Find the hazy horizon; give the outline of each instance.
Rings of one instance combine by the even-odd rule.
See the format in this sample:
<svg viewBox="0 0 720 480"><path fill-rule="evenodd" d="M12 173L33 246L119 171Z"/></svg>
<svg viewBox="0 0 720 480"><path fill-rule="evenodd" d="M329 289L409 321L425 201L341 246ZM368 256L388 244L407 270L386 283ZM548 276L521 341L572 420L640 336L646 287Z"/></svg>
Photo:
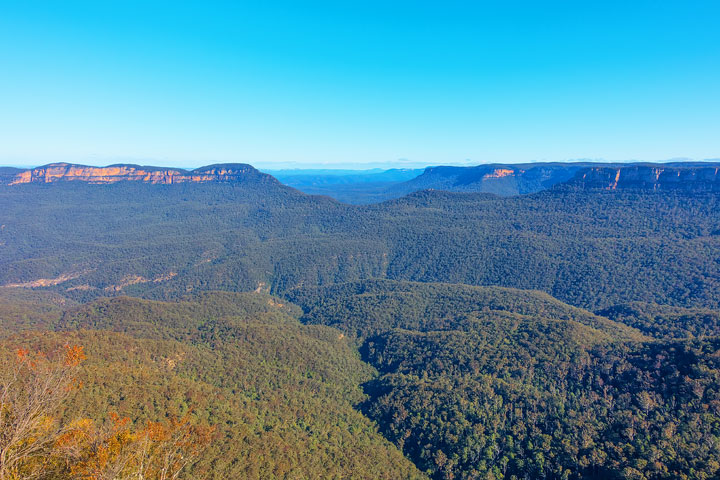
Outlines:
<svg viewBox="0 0 720 480"><path fill-rule="evenodd" d="M37 168L45 165L57 163L65 163L99 167L120 164L173 168L189 170L209 165L221 163L245 163L265 172L296 171L350 171L354 172L373 171L384 171L394 169L421 169L439 166L454 166L467 167L498 164L505 165L543 163L654 163L659 164L685 162L689 163L720 162L720 158L705 158L701 159L681 158L673 158L654 160L634 159L616 160L578 158L558 161L544 160L535 160L511 162L488 161L484 162L463 161L455 162L442 162L434 164L408 161L363 163L330 163L326 164L314 163L302 164L291 162L280 162L274 163L262 162L258 163L233 161L225 162L216 161L198 162L187 165L180 165L161 161L155 162L151 159L108 159L104 161L93 160L83 161L60 160L48 162L34 163L0 163L0 167L27 169Z"/></svg>

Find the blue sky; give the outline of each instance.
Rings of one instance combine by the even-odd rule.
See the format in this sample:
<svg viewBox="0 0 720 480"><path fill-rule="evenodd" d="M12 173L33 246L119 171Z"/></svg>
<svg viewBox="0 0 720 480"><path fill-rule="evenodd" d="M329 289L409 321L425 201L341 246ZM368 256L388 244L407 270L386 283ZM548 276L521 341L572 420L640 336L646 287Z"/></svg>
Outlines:
<svg viewBox="0 0 720 480"><path fill-rule="evenodd" d="M344 1L322 2L62 1L0 0L0 164L32 165L58 161L98 164L125 162L189 167L218 162L245 162L264 167L336 166L340 167L455 164L583 159L630 160L697 159L720 158L720 1L555 1L440 2Z"/></svg>

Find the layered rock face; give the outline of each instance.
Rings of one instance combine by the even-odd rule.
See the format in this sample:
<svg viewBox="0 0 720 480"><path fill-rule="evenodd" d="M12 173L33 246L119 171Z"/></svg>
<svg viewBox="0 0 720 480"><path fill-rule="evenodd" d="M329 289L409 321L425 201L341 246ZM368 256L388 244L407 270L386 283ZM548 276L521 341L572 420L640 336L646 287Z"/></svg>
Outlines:
<svg viewBox="0 0 720 480"><path fill-rule="evenodd" d="M633 166L615 168L607 167L595 167L581 171L571 183L586 188L595 188L611 190L620 189L665 190L700 191L720 191L720 166L700 166L678 167L650 166L637 165Z"/></svg>
<svg viewBox="0 0 720 480"><path fill-rule="evenodd" d="M514 165L495 164L469 167L456 167L450 166L428 167L423 174L414 179L394 187L393 191L406 194L415 191L426 189L431 189L461 192L476 192L491 193L505 196L531 193L546 189L558 183L564 182L572 178L577 171L584 167L579 164L518 164Z"/></svg>
<svg viewBox="0 0 720 480"><path fill-rule="evenodd" d="M29 183L51 183L61 181L81 181L94 184L107 184L122 181L137 181L154 184L169 184L189 182L235 181L250 175L261 174L250 165L238 164L214 165L203 167L190 171L179 169L170 169L132 165L113 165L105 167L97 167L77 165L65 163L56 163L18 173L8 181L10 185Z"/></svg>

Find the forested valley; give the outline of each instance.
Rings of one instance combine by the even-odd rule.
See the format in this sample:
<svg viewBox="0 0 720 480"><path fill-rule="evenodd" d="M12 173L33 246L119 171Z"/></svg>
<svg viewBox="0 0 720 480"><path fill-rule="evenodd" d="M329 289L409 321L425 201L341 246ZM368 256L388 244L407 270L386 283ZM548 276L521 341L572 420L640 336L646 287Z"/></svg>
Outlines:
<svg viewBox="0 0 720 480"><path fill-rule="evenodd" d="M103 185L73 182L0 186L0 395L0 427L14 424L43 378L73 367L67 388L22 437L0 433L0 478L126 478L146 467L145 478L156 478L173 466L180 478L664 479L720 479L720 194L713 191L591 188L573 181L527 195L500 197L491 194L423 191L375 205L345 205L329 198L302 194L257 171L237 181L162 185L125 182ZM64 348L76 353L71 362L51 363Z"/></svg>

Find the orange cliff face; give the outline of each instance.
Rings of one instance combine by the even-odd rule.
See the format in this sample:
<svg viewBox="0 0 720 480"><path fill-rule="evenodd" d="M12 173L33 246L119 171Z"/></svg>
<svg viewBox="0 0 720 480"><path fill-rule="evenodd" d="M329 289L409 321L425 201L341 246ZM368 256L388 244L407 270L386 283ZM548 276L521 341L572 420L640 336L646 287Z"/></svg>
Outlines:
<svg viewBox="0 0 720 480"><path fill-rule="evenodd" d="M10 185L26 183L50 183L63 180L77 180L92 183L113 183L118 181L127 180L145 181L151 183L172 183L173 177L184 173L177 170L159 170L147 171L137 167L129 166L92 167L65 164L52 164L47 166L37 168L20 173L11 181Z"/></svg>
<svg viewBox="0 0 720 480"><path fill-rule="evenodd" d="M577 178L569 183L592 188L600 188L608 190L626 189L661 190L710 191L720 191L720 166L663 167L639 165L632 165L623 167L593 167L585 171Z"/></svg>
<svg viewBox="0 0 720 480"><path fill-rule="evenodd" d="M495 178L499 178L516 175L516 171L512 169L500 168L496 168L491 172L484 175L483 179ZM522 173L522 171L519 172Z"/></svg>
<svg viewBox="0 0 720 480"><path fill-rule="evenodd" d="M36 168L19 173L8 183L12 185L30 183L51 183L59 181L81 181L94 184L107 184L122 181L137 181L154 184L170 184L186 182L205 182L238 180L241 176L256 172L254 168L248 165L230 165L203 167L189 172L181 169L158 169L142 167L131 165L117 165L105 167L96 167L76 165L64 163L58 163Z"/></svg>

